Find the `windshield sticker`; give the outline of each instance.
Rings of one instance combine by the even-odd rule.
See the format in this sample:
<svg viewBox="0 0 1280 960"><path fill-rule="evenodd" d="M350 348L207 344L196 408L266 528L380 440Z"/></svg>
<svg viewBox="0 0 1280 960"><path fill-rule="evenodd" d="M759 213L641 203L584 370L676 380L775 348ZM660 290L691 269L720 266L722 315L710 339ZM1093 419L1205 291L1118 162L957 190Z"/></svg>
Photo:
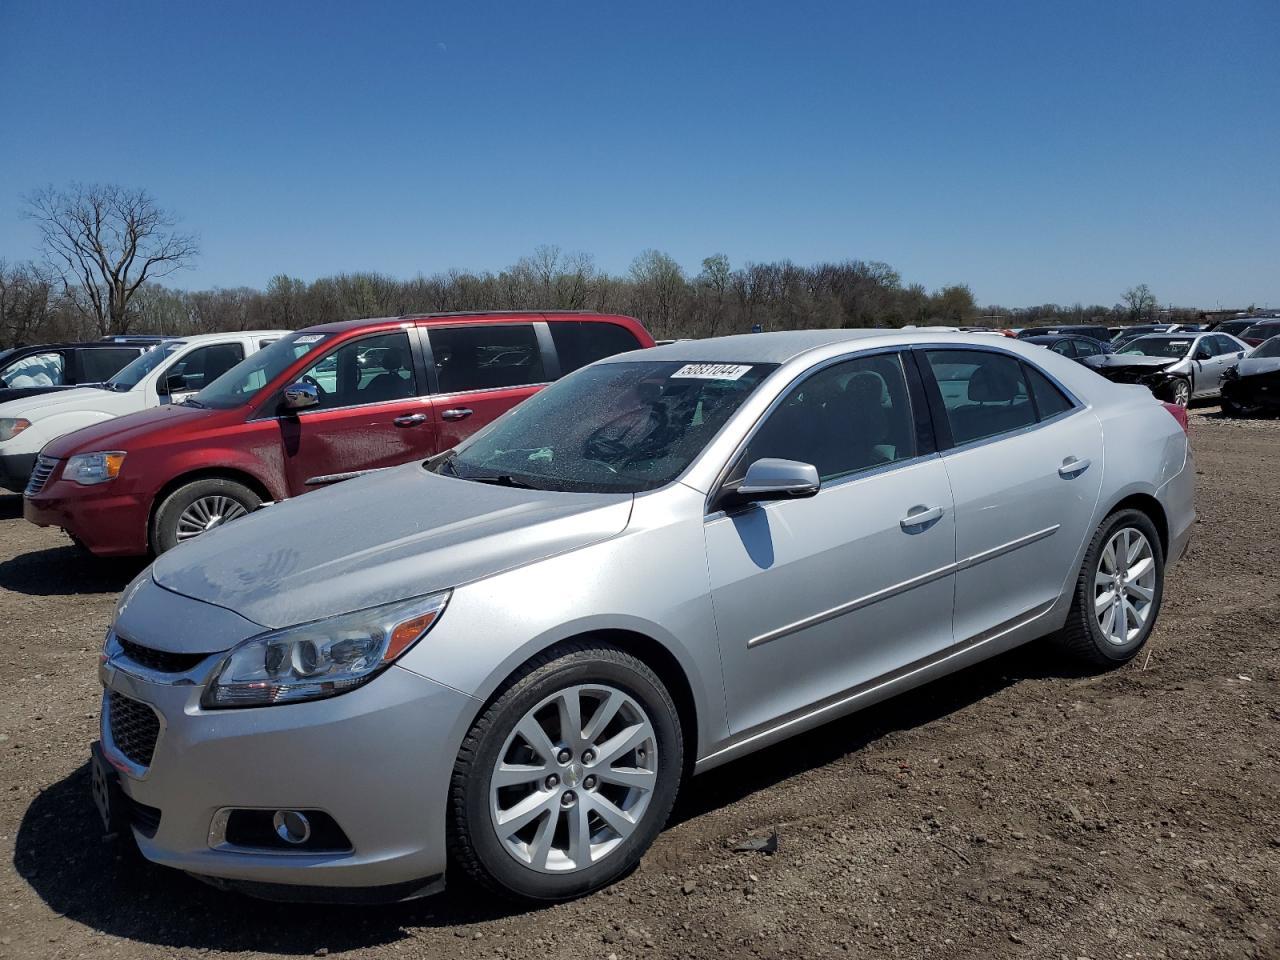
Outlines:
<svg viewBox="0 0 1280 960"><path fill-rule="evenodd" d="M671 374L671 379L681 379L685 378L723 380L737 380L752 369L750 365L715 363L693 363L687 364Z"/></svg>
<svg viewBox="0 0 1280 960"><path fill-rule="evenodd" d="M293 342L296 344L308 344L317 342L324 339L324 335L303 335L305 336L300 336Z"/></svg>

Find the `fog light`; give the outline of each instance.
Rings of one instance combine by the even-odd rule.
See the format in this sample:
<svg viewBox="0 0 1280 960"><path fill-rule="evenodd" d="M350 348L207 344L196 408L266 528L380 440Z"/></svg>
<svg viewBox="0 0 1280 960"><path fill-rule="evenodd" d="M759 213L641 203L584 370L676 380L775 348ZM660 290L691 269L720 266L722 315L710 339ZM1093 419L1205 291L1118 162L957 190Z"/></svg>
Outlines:
<svg viewBox="0 0 1280 960"><path fill-rule="evenodd" d="M277 810L273 817L273 827L277 836L288 843L296 845L306 843L311 835L311 825L307 817L299 811L287 810Z"/></svg>

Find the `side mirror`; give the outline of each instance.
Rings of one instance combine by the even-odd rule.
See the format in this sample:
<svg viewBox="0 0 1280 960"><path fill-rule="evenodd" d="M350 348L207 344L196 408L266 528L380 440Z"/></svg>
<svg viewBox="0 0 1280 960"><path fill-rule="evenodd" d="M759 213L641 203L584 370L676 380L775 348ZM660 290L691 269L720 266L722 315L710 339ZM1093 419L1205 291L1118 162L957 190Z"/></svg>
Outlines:
<svg viewBox="0 0 1280 960"><path fill-rule="evenodd" d="M808 498L820 491L820 479L815 465L790 460L775 458L761 458L749 466L743 479L725 490L724 500L727 506L743 505L754 502Z"/></svg>
<svg viewBox="0 0 1280 960"><path fill-rule="evenodd" d="M164 381L165 389L165 394L170 394L184 390L186 387L186 379L184 375L179 373L175 373L167 376Z"/></svg>
<svg viewBox="0 0 1280 960"><path fill-rule="evenodd" d="M282 407L287 410L299 410L318 405L320 401L319 390L315 385L301 381L292 384L284 389L283 394Z"/></svg>

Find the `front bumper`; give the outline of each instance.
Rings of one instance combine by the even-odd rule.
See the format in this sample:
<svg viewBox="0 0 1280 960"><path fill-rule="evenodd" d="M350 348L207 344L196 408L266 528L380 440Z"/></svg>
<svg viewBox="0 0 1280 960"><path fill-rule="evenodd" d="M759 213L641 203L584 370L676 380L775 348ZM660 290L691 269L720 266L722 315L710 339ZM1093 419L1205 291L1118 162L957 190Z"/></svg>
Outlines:
<svg viewBox="0 0 1280 960"><path fill-rule="evenodd" d="M1273 374L1261 374L1253 376L1224 379L1222 387L1222 398L1240 407L1273 410L1280 410L1280 376Z"/></svg>
<svg viewBox="0 0 1280 960"><path fill-rule="evenodd" d="M24 518L37 525L60 527L91 552L100 556L128 556L145 555L149 548L147 531L149 520L150 498L117 486L118 479L89 487L62 480L61 474L64 464L60 462L43 488L33 495L24 498Z"/></svg>
<svg viewBox="0 0 1280 960"><path fill-rule="evenodd" d="M22 493L29 479L37 457L37 453L0 454L0 487L15 493Z"/></svg>
<svg viewBox="0 0 1280 960"><path fill-rule="evenodd" d="M204 685L220 658L215 654L184 675L157 675L115 655L99 671L106 691L101 736L106 759L120 772L120 786L131 801L160 811L153 835L133 829L140 851L148 860L252 893L284 899L357 900L361 891L377 899L398 899L439 889L446 862L445 838L448 789L457 752L479 703L459 692L395 665L364 686L328 700L254 708L203 710L199 704ZM225 808L260 810L319 809L331 815L350 840L350 851L322 853L227 846L214 830L216 813ZM111 691L150 706L159 717L159 734L145 767L129 760L114 739L107 701ZM136 742L127 749L137 758Z"/></svg>

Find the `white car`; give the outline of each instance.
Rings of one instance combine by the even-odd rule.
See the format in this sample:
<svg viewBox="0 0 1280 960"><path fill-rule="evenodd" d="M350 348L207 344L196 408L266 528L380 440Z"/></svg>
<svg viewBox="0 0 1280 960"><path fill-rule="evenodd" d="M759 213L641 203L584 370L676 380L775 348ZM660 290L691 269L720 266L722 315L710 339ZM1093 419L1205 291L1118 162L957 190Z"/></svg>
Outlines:
<svg viewBox="0 0 1280 960"><path fill-rule="evenodd" d="M290 331L246 331L192 336L164 342L124 367L102 387L85 387L0 403L0 486L16 492L23 491L40 450L51 440L86 426L167 403L177 402L196 392L248 356Z"/></svg>

